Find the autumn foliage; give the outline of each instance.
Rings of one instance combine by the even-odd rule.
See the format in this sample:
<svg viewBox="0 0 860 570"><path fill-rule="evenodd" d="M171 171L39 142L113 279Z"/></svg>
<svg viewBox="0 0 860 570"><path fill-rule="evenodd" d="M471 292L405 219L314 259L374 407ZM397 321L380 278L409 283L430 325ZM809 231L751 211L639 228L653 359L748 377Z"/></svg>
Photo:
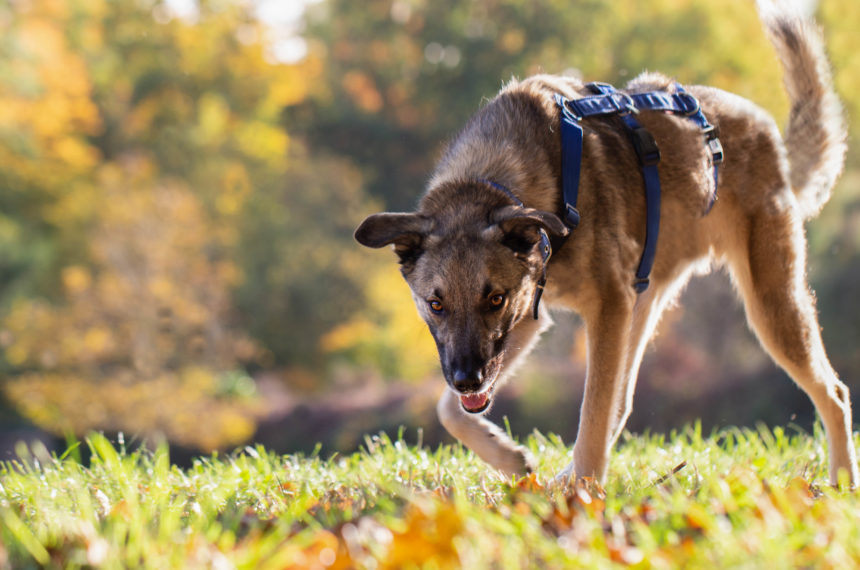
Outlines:
<svg viewBox="0 0 860 570"><path fill-rule="evenodd" d="M350 236L365 213L412 207L443 141L508 77L541 71L574 73L620 84L643 68L661 69L688 83L707 82L749 97L780 117L786 113L776 64L749 2L736 0L720 3L678 0L571 3L521 0L454 2L328 0L310 4L296 33L307 45L307 54L297 61L279 61L270 25L261 20L253 2L197 1L192 14L181 16L164 0L6 2L0 9L0 391L20 416L56 434L82 434L91 428L128 432L208 451L245 442L268 409L252 378L264 372L297 392L319 392L367 377L421 382L437 370L435 347L416 314L390 254L359 249ZM643 385L672 390L668 377L697 377L688 390L700 394L724 378L745 378L767 371L740 319L731 330L722 321L730 294L723 290L709 306L704 295L691 297L692 317L667 319L667 349L645 363ZM858 277L856 151L847 175L819 226L810 226L814 282L833 360L846 377L859 374L851 285ZM819 10L836 68L836 81L851 116L860 112L854 1L827 0ZM572 357L567 347L553 355L561 367Z"/></svg>

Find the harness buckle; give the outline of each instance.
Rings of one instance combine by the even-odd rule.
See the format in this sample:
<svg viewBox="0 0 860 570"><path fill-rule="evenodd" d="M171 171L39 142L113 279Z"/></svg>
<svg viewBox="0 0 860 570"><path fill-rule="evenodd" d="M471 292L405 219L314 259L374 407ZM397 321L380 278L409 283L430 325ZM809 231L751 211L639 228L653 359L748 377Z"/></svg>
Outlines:
<svg viewBox="0 0 860 570"><path fill-rule="evenodd" d="M692 116L700 112L701 108L698 99L685 91L678 91L672 95L678 101L684 116Z"/></svg>
<svg viewBox="0 0 860 570"><path fill-rule="evenodd" d="M622 115L634 114L638 114L639 110L636 106L632 97L628 94L623 92L615 91L608 95L609 99L617 109L618 113Z"/></svg>
<svg viewBox="0 0 860 570"><path fill-rule="evenodd" d="M630 130L632 143L633 145L641 166L653 166L659 163L661 156L658 145L652 134L645 128L641 126Z"/></svg>
<svg viewBox="0 0 860 570"><path fill-rule="evenodd" d="M614 86L608 83L604 82L600 82L594 81L586 84L586 88L593 92L595 94L606 94L615 92L616 90Z"/></svg>
<svg viewBox="0 0 860 570"><path fill-rule="evenodd" d="M550 240L548 235L544 229L540 229L540 236L539 245L542 261L545 265L548 261L552 254L552 250Z"/></svg>
<svg viewBox="0 0 860 570"><path fill-rule="evenodd" d="M566 208L566 214L565 216L567 225L572 229L576 229L576 228L580 222L581 217L579 212L577 208L570 204L565 204Z"/></svg>
<svg viewBox="0 0 860 570"><path fill-rule="evenodd" d="M574 101L566 98L560 94L556 93L555 97L556 103L562 111L562 114L565 119L574 124L578 123L582 117L572 107Z"/></svg>
<svg viewBox="0 0 860 570"><path fill-rule="evenodd" d="M722 162L724 157L723 147L719 139L719 134L717 129L714 125L709 125L702 131L705 137L705 143L712 156L714 166Z"/></svg>
<svg viewBox="0 0 860 570"><path fill-rule="evenodd" d="M643 278L637 278L634 282L633 287L637 294L641 294L647 290L650 284L650 279L647 277Z"/></svg>
<svg viewBox="0 0 860 570"><path fill-rule="evenodd" d="M723 148L720 141L718 137L715 137L707 139L707 144L710 151L712 155L714 165L720 164L723 160L724 157Z"/></svg>

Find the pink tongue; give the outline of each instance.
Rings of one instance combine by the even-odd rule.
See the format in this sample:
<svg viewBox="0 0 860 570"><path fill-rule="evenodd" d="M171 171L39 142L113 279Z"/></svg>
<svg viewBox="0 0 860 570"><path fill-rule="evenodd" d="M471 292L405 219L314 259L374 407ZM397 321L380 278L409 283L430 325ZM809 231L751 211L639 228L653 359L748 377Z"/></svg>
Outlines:
<svg viewBox="0 0 860 570"><path fill-rule="evenodd" d="M488 393L484 392L479 394L469 394L460 396L461 402L464 407L469 410L475 410L483 408L486 404L488 400Z"/></svg>

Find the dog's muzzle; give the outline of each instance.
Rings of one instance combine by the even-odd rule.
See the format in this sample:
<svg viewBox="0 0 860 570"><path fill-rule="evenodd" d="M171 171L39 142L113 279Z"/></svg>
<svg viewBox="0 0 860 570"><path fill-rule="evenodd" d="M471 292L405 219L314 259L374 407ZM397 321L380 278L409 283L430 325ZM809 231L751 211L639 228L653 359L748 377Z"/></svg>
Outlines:
<svg viewBox="0 0 860 570"><path fill-rule="evenodd" d="M479 391L482 385L483 379L483 375L480 370L472 371L468 371L461 369L456 369L452 375L452 385L455 390L461 393L467 393Z"/></svg>
<svg viewBox="0 0 860 570"><path fill-rule="evenodd" d="M467 371L463 369L457 369L452 373L451 385L454 390L460 399L462 407L466 412L473 413L480 413L486 410L490 404L490 390L484 390L484 378L483 373L479 370L471 371Z"/></svg>

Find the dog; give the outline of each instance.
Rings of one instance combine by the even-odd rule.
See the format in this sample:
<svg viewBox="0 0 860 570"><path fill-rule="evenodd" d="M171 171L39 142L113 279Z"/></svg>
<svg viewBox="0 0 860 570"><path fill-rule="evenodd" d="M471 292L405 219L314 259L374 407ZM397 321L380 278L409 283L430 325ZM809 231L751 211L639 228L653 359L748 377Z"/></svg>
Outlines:
<svg viewBox="0 0 860 570"><path fill-rule="evenodd" d="M691 85L688 90L718 132L725 158L714 175L715 158L697 126L682 116L644 110L634 117L653 135L662 157L659 163L661 193L659 238L647 290L633 289L648 226L642 171L620 116L582 119L583 136L577 205L580 221L574 231L563 220L562 169L565 158L559 138L564 118L557 96L573 101L595 93L572 77L540 75L510 82L472 117L444 151L415 212L371 214L355 231L355 240L371 249L392 245L419 313L433 334L447 386L436 408L443 427L486 462L508 475L522 475L534 469L533 457L484 416L498 387L512 374L551 322L546 306L573 310L582 317L587 338L587 372L579 425L571 462L556 478L589 477L604 482L610 453L630 414L639 366L663 310L675 300L691 276L725 264L743 301L748 321L766 351L810 397L827 430L831 484L837 485L842 471L853 488L858 482L849 392L831 367L822 344L814 299L806 281L804 221L814 217L826 202L844 164L846 131L820 34L813 21L782 9L759 5L759 15L782 64L791 111L784 139L770 115L741 97L711 87ZM646 72L631 81L622 93L678 92L679 87L663 75ZM547 259L546 238L567 241Z"/></svg>

